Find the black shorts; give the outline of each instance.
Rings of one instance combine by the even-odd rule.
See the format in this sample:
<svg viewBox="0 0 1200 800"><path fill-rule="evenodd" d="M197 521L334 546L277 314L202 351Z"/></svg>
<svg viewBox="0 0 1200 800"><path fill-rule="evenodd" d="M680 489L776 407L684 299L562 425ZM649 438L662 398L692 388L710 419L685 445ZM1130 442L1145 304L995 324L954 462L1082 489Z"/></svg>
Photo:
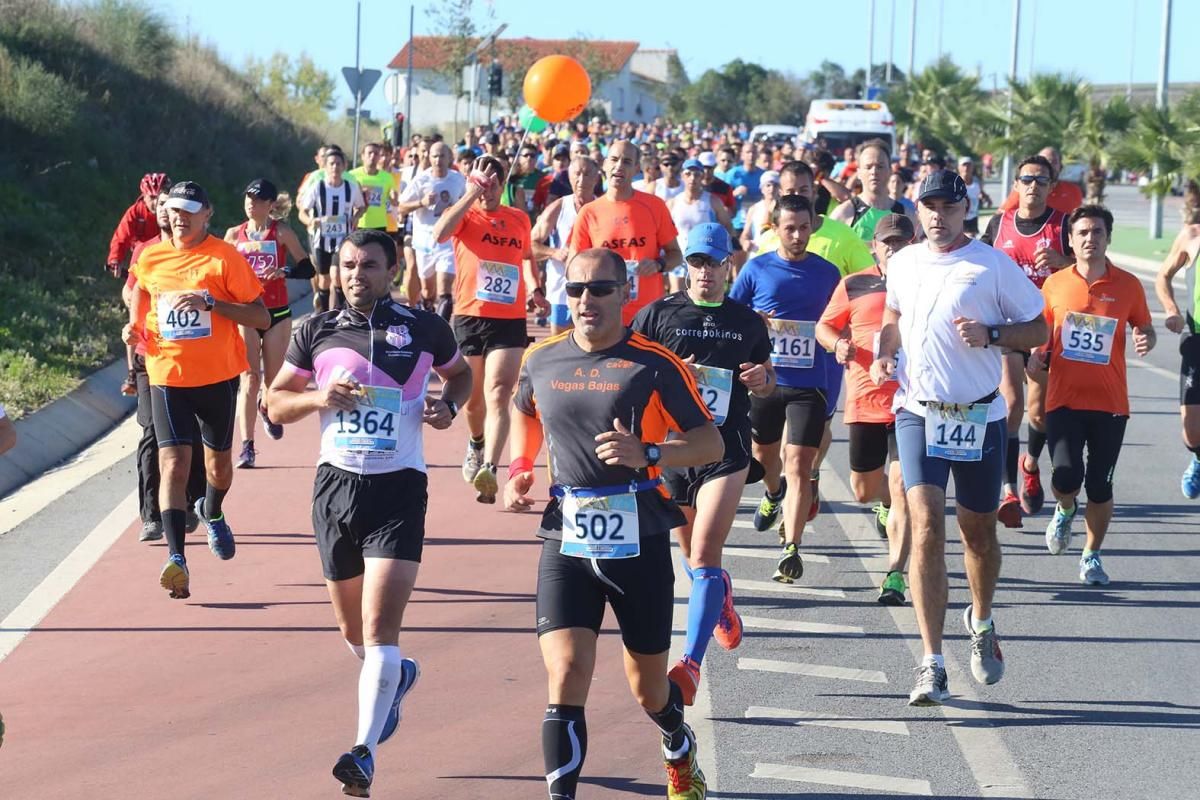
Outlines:
<svg viewBox="0 0 1200 800"><path fill-rule="evenodd" d="M750 415L753 442L761 445L773 444L781 440L785 423L788 429L788 444L809 447L819 447L825 430L828 403L825 390L817 388L795 388L779 386L770 397L762 398L752 395Z"/></svg>
<svg viewBox="0 0 1200 800"><path fill-rule="evenodd" d="M501 349L524 348L528 345L527 324L525 318L515 319L497 319L460 315L455 315L452 319L452 325L455 338L464 356L485 356L492 351Z"/></svg>
<svg viewBox="0 0 1200 800"><path fill-rule="evenodd" d="M964 233L978 235L979 231L979 220L978 216L970 219L964 219L963 227Z"/></svg>
<svg viewBox="0 0 1200 800"><path fill-rule="evenodd" d="M723 476L734 474L748 467L751 461L750 444L747 426L743 423L740 428L720 429L725 446L724 454L721 460L700 467L678 468L663 468L662 473L663 481L676 504L695 508L696 498L701 486L710 481Z"/></svg>
<svg viewBox="0 0 1200 800"><path fill-rule="evenodd" d="M322 276L329 275L336 256L336 253L317 248L313 250L312 259L316 274Z"/></svg>
<svg viewBox="0 0 1200 800"><path fill-rule="evenodd" d="M293 314L290 306L283 306L281 307L268 309L271 321L267 329L256 329L260 336L265 336L266 332L284 321L292 318Z"/></svg>
<svg viewBox="0 0 1200 800"><path fill-rule="evenodd" d="M206 447L214 451L223 452L232 448L235 415L240 375L226 381L197 387L150 386L151 407L156 439L159 447L193 446L198 423L201 440Z"/></svg>
<svg viewBox="0 0 1200 800"><path fill-rule="evenodd" d="M886 423L857 422L847 424L848 434L850 468L853 472L868 473L884 467L890 454L894 457L897 452L894 422Z"/></svg>
<svg viewBox="0 0 1200 800"><path fill-rule="evenodd" d="M1070 495L1084 486L1089 502L1104 503L1112 499L1115 468L1123 442L1128 417L1107 412L1059 407L1047 413L1045 426L1052 466L1052 483L1057 492ZM1085 446L1087 450L1086 467L1083 454Z"/></svg>
<svg viewBox="0 0 1200 800"><path fill-rule="evenodd" d="M1200 335L1188 333L1181 337L1179 347L1181 357L1180 374L1180 406L1200 405Z"/></svg>
<svg viewBox="0 0 1200 800"><path fill-rule="evenodd" d="M634 653L650 655L664 652L670 649L674 604L674 579L669 535L643 535L640 554L636 558L595 560L561 555L559 540L544 539L538 567L536 606L536 629L539 636L559 629L584 628L599 634L607 603L612 607L625 647Z"/></svg>
<svg viewBox="0 0 1200 800"><path fill-rule="evenodd" d="M381 558L421 562L425 530L428 478L423 471L408 469L374 475L357 475L326 463L317 467L313 494L312 521L325 578L335 581L351 579L364 574L364 557Z"/></svg>

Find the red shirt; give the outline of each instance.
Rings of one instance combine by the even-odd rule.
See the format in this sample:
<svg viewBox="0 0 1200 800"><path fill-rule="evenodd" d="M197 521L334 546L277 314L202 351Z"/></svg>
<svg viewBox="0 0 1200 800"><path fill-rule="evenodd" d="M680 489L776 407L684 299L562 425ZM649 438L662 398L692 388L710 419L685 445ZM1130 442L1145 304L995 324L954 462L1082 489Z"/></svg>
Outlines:
<svg viewBox="0 0 1200 800"><path fill-rule="evenodd" d="M123 262L138 244L145 242L155 242L159 240L160 233L155 213L150 210L140 196L137 201L126 210L119 223L110 242L110 247L107 263L111 264Z"/></svg>
<svg viewBox="0 0 1200 800"><path fill-rule="evenodd" d="M1015 218L1018 211L1014 209L1002 213L995 238L992 244L1014 260L1040 289L1052 271L1048 269L1039 269L1036 265L1036 253L1040 247L1047 247L1061 254L1066 254L1062 243L1067 225L1066 214L1054 208L1042 227L1030 235L1022 234L1017 227Z"/></svg>
<svg viewBox="0 0 1200 800"><path fill-rule="evenodd" d="M281 244L277 238L277 221L273 221L259 239L252 239L247 233L247 223L243 223L236 228L235 247L248 261L263 287L263 300L268 309L272 310L287 306L289 302L286 280L282 278L264 280L262 275L286 264L286 258Z"/></svg>
<svg viewBox="0 0 1200 800"><path fill-rule="evenodd" d="M1083 204L1083 194L1078 185L1070 182L1058 182L1050 192L1047 198L1047 205L1067 215ZM999 211L1008 211L1019 207L1019 199L1017 191L1013 189L1000 206Z"/></svg>

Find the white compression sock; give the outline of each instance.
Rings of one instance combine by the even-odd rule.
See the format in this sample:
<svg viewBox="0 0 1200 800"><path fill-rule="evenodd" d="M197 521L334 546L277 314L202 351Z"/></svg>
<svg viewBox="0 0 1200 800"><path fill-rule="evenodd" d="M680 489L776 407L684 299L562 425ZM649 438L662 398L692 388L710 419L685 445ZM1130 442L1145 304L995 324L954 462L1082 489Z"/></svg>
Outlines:
<svg viewBox="0 0 1200 800"><path fill-rule="evenodd" d="M365 657L365 649L363 645L354 644L347 640L346 639L346 644L351 651L361 662Z"/></svg>
<svg viewBox="0 0 1200 800"><path fill-rule="evenodd" d="M366 646L364 659L359 681L359 718L356 743L366 745L374 753L402 675L402 656L398 646Z"/></svg>

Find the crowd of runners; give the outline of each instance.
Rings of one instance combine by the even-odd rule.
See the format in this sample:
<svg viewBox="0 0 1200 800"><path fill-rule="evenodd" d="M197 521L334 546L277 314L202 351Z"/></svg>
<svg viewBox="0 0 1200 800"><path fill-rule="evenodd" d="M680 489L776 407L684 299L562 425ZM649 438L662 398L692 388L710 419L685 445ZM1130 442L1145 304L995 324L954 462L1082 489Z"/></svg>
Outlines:
<svg viewBox="0 0 1200 800"><path fill-rule="evenodd" d="M158 579L171 598L189 598L193 583L184 534L202 525L218 559L234 558L237 541L221 507L237 473L272 454L254 438L259 427L273 440L309 414L320 418L311 522L336 619L359 668L359 729L332 771L347 795L369 796L377 747L392 736L421 669L400 647L401 620L421 562L428 494L422 426L464 431L462 477L476 501L520 513L541 502L535 626L547 673L549 700L541 733L549 797L575 798L587 751L586 703L605 606L616 614L630 689L660 733L669 798L705 798L696 737L686 722L708 644L737 649L743 633L721 552L747 483L764 484L752 526L779 535L775 582L803 581L805 528L821 513L820 479L839 406L848 431L849 483L889 548L879 604L914 606L924 648L909 703L935 706L950 697L942 645L947 600L946 505L949 476L972 602L963 612L974 679L994 685L1006 667L991 607L1002 562L996 526L1028 527L1045 502L1040 457L1048 447L1053 508L1038 526L1052 555L1070 550L1079 494L1085 492L1079 581L1107 585L1102 547L1114 510L1114 473L1128 418L1127 350L1144 357L1157 341L1142 283L1107 258L1114 218L1057 178L1062 164L1052 148L1019 160L1010 194L981 232L980 206L990 204L969 156L952 160L873 139L841 154L748 139L745 127L590 125L531 137L502 123L453 141L417 136L405 147L366 143L356 170L341 147L323 146L293 194L277 187L278 176L247 177L242 223L213 234L213 205L204 186L149 173L114 237L108 267L126 280L130 380L143 430L138 459L143 541L166 539L168 557ZM1181 481L1185 497L1200 497L1199 287L1182 313L1171 291L1171 276L1195 263L1200 247L1200 198L1192 197L1186 223L1157 283L1170 332L1183 333L1181 387L1184 444L1194 454ZM684 656L670 665L674 540L691 584ZM311 280L314 312L293 329L287 278ZM534 466L544 457L550 477L539 487Z"/></svg>

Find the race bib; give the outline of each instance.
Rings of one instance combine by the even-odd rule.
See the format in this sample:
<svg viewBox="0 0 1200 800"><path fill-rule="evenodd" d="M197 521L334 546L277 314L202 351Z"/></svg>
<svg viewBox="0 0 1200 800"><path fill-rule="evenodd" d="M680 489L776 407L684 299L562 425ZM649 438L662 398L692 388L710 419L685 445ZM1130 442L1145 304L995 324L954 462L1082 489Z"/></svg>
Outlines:
<svg viewBox="0 0 1200 800"><path fill-rule="evenodd" d="M332 427L333 444L336 449L350 453L362 453L376 451L396 451L398 416L407 411L402 404L402 389L370 386L362 386L356 407L352 410L338 410L329 417L328 425Z"/></svg>
<svg viewBox="0 0 1200 800"><path fill-rule="evenodd" d="M264 241L252 241L238 242L235 247L245 258L257 276L262 278L275 272L278 261L276 241L271 240Z"/></svg>
<svg viewBox="0 0 1200 800"><path fill-rule="evenodd" d="M733 381L733 374L732 370L708 366L697 365L696 369L698 373L697 382L700 393L717 426L722 425L727 416Z"/></svg>
<svg viewBox="0 0 1200 800"><path fill-rule="evenodd" d="M369 207L382 207L383 194L382 189L377 187L364 187L363 192L365 204Z"/></svg>
<svg viewBox="0 0 1200 800"><path fill-rule="evenodd" d="M982 461L982 450L986 431L989 403L961 404L929 402L926 406L925 429L927 457L935 457L953 461Z"/></svg>
<svg viewBox="0 0 1200 800"><path fill-rule="evenodd" d="M1110 361L1117 323L1116 319L1079 312L1068 312L1061 328L1062 355L1065 359L1102 365L1108 365Z"/></svg>
<svg viewBox="0 0 1200 800"><path fill-rule="evenodd" d="M520 284L520 280L518 267L514 265L490 261L480 261L476 298L480 300L512 305L516 303Z"/></svg>
<svg viewBox="0 0 1200 800"><path fill-rule="evenodd" d="M210 310L200 309L189 309L176 311L173 307L179 297L192 292L168 292L158 295L157 308L158 325L161 338L165 340L181 340L207 338L212 335L212 315Z"/></svg>
<svg viewBox="0 0 1200 800"><path fill-rule="evenodd" d="M318 219L321 236L325 238L344 238L348 233L348 224L346 218L341 215L336 216L325 216Z"/></svg>
<svg viewBox="0 0 1200 800"><path fill-rule="evenodd" d="M581 558L610 559L638 557L640 551L640 533L635 492L604 497L578 497L568 491L562 498L563 535L560 551L563 555Z"/></svg>
<svg viewBox="0 0 1200 800"><path fill-rule="evenodd" d="M816 344L815 333L815 321L799 321L768 318L768 326L772 351L771 362L775 367L794 368L813 368Z"/></svg>
<svg viewBox="0 0 1200 800"><path fill-rule="evenodd" d="M633 301L637 300L638 292L637 260L626 260L627 275L630 288L629 299Z"/></svg>

